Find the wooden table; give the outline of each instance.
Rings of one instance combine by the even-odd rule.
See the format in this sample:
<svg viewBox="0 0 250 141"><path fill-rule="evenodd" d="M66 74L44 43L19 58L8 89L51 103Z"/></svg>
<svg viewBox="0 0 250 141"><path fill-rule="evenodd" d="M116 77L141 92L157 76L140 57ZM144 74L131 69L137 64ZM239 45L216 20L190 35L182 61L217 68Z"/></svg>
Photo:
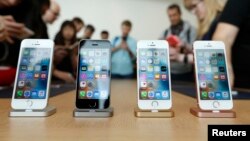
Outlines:
<svg viewBox="0 0 250 141"><path fill-rule="evenodd" d="M250 124L250 101L244 100L238 100L234 101L234 109L237 113L237 118L233 119L219 119L217 118L211 119L206 118L202 119L195 117L189 113L189 108L196 105L196 100L192 98L173 92L173 108L175 112L175 118L166 118L162 119L158 118L136 118L133 111L136 106L136 81L132 80L112 80L112 90L111 104L114 108L114 116L110 118L75 118L71 115L74 108L75 98L75 91L70 92L54 97L50 99L50 104L57 107L57 113L49 117L43 118L12 118L8 117L8 113L10 110L10 99L0 99L0 141L9 140L16 140L20 141L23 140L27 141L46 140L56 141L54 140L84 141L82 140L94 141L98 140L105 141L157 141L163 140L172 141L200 141L207 140L207 124Z"/></svg>

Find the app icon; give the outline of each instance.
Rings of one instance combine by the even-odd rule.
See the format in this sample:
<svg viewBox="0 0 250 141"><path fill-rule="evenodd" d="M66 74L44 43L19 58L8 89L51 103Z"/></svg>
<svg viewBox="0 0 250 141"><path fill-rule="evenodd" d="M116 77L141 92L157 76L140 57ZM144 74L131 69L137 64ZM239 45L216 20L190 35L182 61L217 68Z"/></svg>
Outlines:
<svg viewBox="0 0 250 141"><path fill-rule="evenodd" d="M17 93L17 97L22 97L23 93L23 91L22 90L18 90Z"/></svg>
<svg viewBox="0 0 250 141"><path fill-rule="evenodd" d="M31 93L31 97L37 97L37 91L32 91Z"/></svg>
<svg viewBox="0 0 250 141"><path fill-rule="evenodd" d="M200 67L199 71L200 69L200 72L205 72L205 68L204 67Z"/></svg>
<svg viewBox="0 0 250 141"><path fill-rule="evenodd" d="M217 59L212 59L211 62L212 65L217 65Z"/></svg>
<svg viewBox="0 0 250 141"><path fill-rule="evenodd" d="M157 91L156 93L155 91L155 97L158 99L162 98L161 97L161 92Z"/></svg>
<svg viewBox="0 0 250 141"><path fill-rule="evenodd" d="M83 71L87 71L87 66L81 66L81 70Z"/></svg>
<svg viewBox="0 0 250 141"><path fill-rule="evenodd" d="M221 80L225 80L226 79L226 75L225 74L221 74L220 77Z"/></svg>
<svg viewBox="0 0 250 141"><path fill-rule="evenodd" d="M204 82L200 82L200 88L204 88L203 89L207 87L207 86L206 82L202 81Z"/></svg>
<svg viewBox="0 0 250 141"><path fill-rule="evenodd" d="M101 77L102 79L106 79L107 77L107 75L106 74L102 74Z"/></svg>
<svg viewBox="0 0 250 141"><path fill-rule="evenodd" d="M218 80L219 78L219 76L218 75L214 75L214 80Z"/></svg>
<svg viewBox="0 0 250 141"><path fill-rule="evenodd" d="M148 97L151 99L153 99L155 94L154 95L154 91L149 91L148 93Z"/></svg>
<svg viewBox="0 0 250 141"><path fill-rule="evenodd" d="M88 69L88 71L94 71L94 67L93 66L89 66Z"/></svg>
<svg viewBox="0 0 250 141"><path fill-rule="evenodd" d="M101 71L101 66L95 66L95 71Z"/></svg>
<svg viewBox="0 0 250 141"><path fill-rule="evenodd" d="M97 91L94 92L94 97L98 99L100 95L101 94Z"/></svg>
<svg viewBox="0 0 250 141"><path fill-rule="evenodd" d="M165 66L161 66L161 70L162 72L166 72L167 71L167 67Z"/></svg>
<svg viewBox="0 0 250 141"><path fill-rule="evenodd" d="M146 59L142 59L140 60L141 64L145 64L146 63Z"/></svg>
<svg viewBox="0 0 250 141"><path fill-rule="evenodd" d="M167 80L167 75L166 74L162 74L161 77L162 80Z"/></svg>
<svg viewBox="0 0 250 141"><path fill-rule="evenodd" d="M214 99L215 95L214 96L214 92L208 92L208 96L210 99Z"/></svg>
<svg viewBox="0 0 250 141"><path fill-rule="evenodd" d="M211 82L207 82L207 87L211 89L213 88L213 83Z"/></svg>
<svg viewBox="0 0 250 141"><path fill-rule="evenodd" d="M82 56L85 56L89 53L85 50L81 49L81 52L80 52Z"/></svg>
<svg viewBox="0 0 250 141"><path fill-rule="evenodd" d="M27 66L26 65L22 65L20 66L21 70L22 71L26 71L27 70Z"/></svg>
<svg viewBox="0 0 250 141"><path fill-rule="evenodd" d="M79 95L81 98L86 96L86 92L84 91L80 91Z"/></svg>
<svg viewBox="0 0 250 141"><path fill-rule="evenodd" d="M204 62L201 58L198 62L199 65L203 65L204 63Z"/></svg>
<svg viewBox="0 0 250 141"><path fill-rule="evenodd" d="M209 52L205 52L204 55L204 57L208 58L210 56Z"/></svg>
<svg viewBox="0 0 250 141"><path fill-rule="evenodd" d="M218 57L223 57L223 53L218 53L218 55L217 53Z"/></svg>
<svg viewBox="0 0 250 141"><path fill-rule="evenodd" d="M154 51L154 56L157 57L159 56L159 51Z"/></svg>
<svg viewBox="0 0 250 141"><path fill-rule="evenodd" d="M147 96L147 91L141 91L141 96L142 98L146 98Z"/></svg>
<svg viewBox="0 0 250 141"><path fill-rule="evenodd" d="M30 91L24 91L24 96L25 98L29 98L30 96Z"/></svg>
<svg viewBox="0 0 250 141"><path fill-rule="evenodd" d="M229 93L227 92L222 92L222 96L224 99L228 99L229 97Z"/></svg>
<svg viewBox="0 0 250 141"><path fill-rule="evenodd" d="M87 91L87 97L90 98L93 96L93 92L91 91Z"/></svg>
<svg viewBox="0 0 250 141"><path fill-rule="evenodd" d="M147 76L144 72L143 74L140 74L140 79L142 80L146 80Z"/></svg>
<svg viewBox="0 0 250 141"><path fill-rule="evenodd" d="M100 78L100 74L95 74L95 79L99 79Z"/></svg>
<svg viewBox="0 0 250 141"><path fill-rule="evenodd" d="M202 80L206 80L206 75L204 74L199 74L199 79Z"/></svg>
<svg viewBox="0 0 250 141"><path fill-rule="evenodd" d="M34 58L30 58L29 61L31 63L35 63L36 59Z"/></svg>
<svg viewBox="0 0 250 141"><path fill-rule="evenodd" d="M153 66L148 66L148 72L153 72Z"/></svg>
<svg viewBox="0 0 250 141"><path fill-rule="evenodd" d="M80 88L85 88L87 84L86 81L80 81Z"/></svg>
<svg viewBox="0 0 250 141"><path fill-rule="evenodd" d="M94 56L94 51L89 51L89 56L92 57Z"/></svg>
<svg viewBox="0 0 250 141"><path fill-rule="evenodd" d="M154 86L154 85L153 81L149 81L147 84L148 87L153 88Z"/></svg>
<svg viewBox="0 0 250 141"><path fill-rule="evenodd" d="M96 57L100 57L101 55L101 51L95 51L95 55Z"/></svg>
<svg viewBox="0 0 250 141"><path fill-rule="evenodd" d="M206 74L207 81L208 80L213 80L213 74Z"/></svg>
<svg viewBox="0 0 250 141"><path fill-rule="evenodd" d="M208 59L204 62L208 65L210 65L210 60Z"/></svg>
<svg viewBox="0 0 250 141"><path fill-rule="evenodd" d="M146 88L147 86L147 82L143 81L142 83L141 81L141 88Z"/></svg>
<svg viewBox="0 0 250 141"><path fill-rule="evenodd" d="M41 79L46 79L47 75L44 73L41 74Z"/></svg>
<svg viewBox="0 0 250 141"><path fill-rule="evenodd" d="M40 71L41 70L41 66L40 65L36 65L35 67L35 71Z"/></svg>
<svg viewBox="0 0 250 141"><path fill-rule="evenodd" d="M36 51L35 50L31 50L30 53L31 56L36 56Z"/></svg>
<svg viewBox="0 0 250 141"><path fill-rule="evenodd" d="M45 91L44 90L40 90L39 92L38 90L38 97L42 98L45 97Z"/></svg>
<svg viewBox="0 0 250 141"><path fill-rule="evenodd" d="M167 97L168 99L169 95L168 91L162 91L162 98L166 99Z"/></svg>
<svg viewBox="0 0 250 141"><path fill-rule="evenodd" d="M205 72L210 73L212 72L212 70L210 66L208 66L205 68Z"/></svg>
<svg viewBox="0 0 250 141"><path fill-rule="evenodd" d="M28 87L31 87L32 83L31 81L26 81L26 84L24 84Z"/></svg>
<svg viewBox="0 0 250 141"><path fill-rule="evenodd" d="M165 51L161 51L161 56L165 56Z"/></svg>
<svg viewBox="0 0 250 141"><path fill-rule="evenodd" d="M219 67L219 71L221 72L225 72L225 68L223 67Z"/></svg>
<svg viewBox="0 0 250 141"><path fill-rule="evenodd" d="M108 54L108 52L107 51L103 51L102 54L103 56L107 56Z"/></svg>
<svg viewBox="0 0 250 141"><path fill-rule="evenodd" d="M27 64L28 62L28 58L23 58L22 61L23 64Z"/></svg>
<svg viewBox="0 0 250 141"><path fill-rule="evenodd" d="M203 99L209 98L208 97L208 93L206 91L202 91L201 95Z"/></svg>
<svg viewBox="0 0 250 141"><path fill-rule="evenodd" d="M19 78L23 79L26 78L26 73L22 72L19 74Z"/></svg>
<svg viewBox="0 0 250 141"><path fill-rule="evenodd" d="M212 71L215 73L219 72L218 71L218 67L212 67Z"/></svg>
<svg viewBox="0 0 250 141"><path fill-rule="evenodd" d="M90 73L88 74L87 75L87 79L94 79L94 74Z"/></svg>
<svg viewBox="0 0 250 141"><path fill-rule="evenodd" d="M81 79L86 79L87 77L86 73L81 73L80 76Z"/></svg>
<svg viewBox="0 0 250 141"><path fill-rule="evenodd" d="M160 74L155 74L155 79L158 80L160 79Z"/></svg>
<svg viewBox="0 0 250 141"><path fill-rule="evenodd" d="M147 76L148 79L154 79L154 74L150 73L148 73Z"/></svg>
<svg viewBox="0 0 250 141"><path fill-rule="evenodd" d="M47 71L47 69L48 69L46 65L42 65L42 71Z"/></svg>
<svg viewBox="0 0 250 141"><path fill-rule="evenodd" d="M33 71L33 66L28 66L28 70L27 68L28 71Z"/></svg>
<svg viewBox="0 0 250 141"><path fill-rule="evenodd" d="M154 66L154 70L155 72L159 72L160 71L160 67L158 66Z"/></svg>
<svg viewBox="0 0 250 141"><path fill-rule="evenodd" d="M23 86L24 88L25 82L23 81L19 81L18 83L18 87L22 88Z"/></svg>
<svg viewBox="0 0 250 141"><path fill-rule="evenodd" d="M203 53L201 52L199 52L197 53L199 57L202 57L203 55Z"/></svg>
<svg viewBox="0 0 250 141"><path fill-rule="evenodd" d="M152 51L149 51L148 49L147 54L148 57L154 56L153 55Z"/></svg>
<svg viewBox="0 0 250 141"><path fill-rule="evenodd" d="M104 71L108 71L108 67L106 66L102 66L101 70Z"/></svg>
<svg viewBox="0 0 250 141"><path fill-rule="evenodd" d="M105 99L109 96L108 95L107 91L101 91L100 94L100 98Z"/></svg>
<svg viewBox="0 0 250 141"><path fill-rule="evenodd" d="M221 92L215 92L215 95L216 99L221 99Z"/></svg>
<svg viewBox="0 0 250 141"><path fill-rule="evenodd" d="M145 56L146 54L146 52L145 51L141 51L140 55L141 53L141 56Z"/></svg>
<svg viewBox="0 0 250 141"><path fill-rule="evenodd" d="M154 64L157 65L161 62L160 61L157 57L155 60L154 58Z"/></svg>
<svg viewBox="0 0 250 141"><path fill-rule="evenodd" d="M82 58L81 60L82 64L87 64L87 59L86 58Z"/></svg>
<svg viewBox="0 0 250 141"><path fill-rule="evenodd" d="M141 69L142 72L145 72L146 71L146 67L144 66L142 66Z"/></svg>
<svg viewBox="0 0 250 141"><path fill-rule="evenodd" d="M147 63L149 64L153 64L153 59L149 58L148 60L147 58Z"/></svg>
<svg viewBox="0 0 250 141"><path fill-rule="evenodd" d="M29 50L27 49L25 49L23 53L25 56L29 55Z"/></svg>
<svg viewBox="0 0 250 141"><path fill-rule="evenodd" d="M38 79L39 77L39 73L35 73L34 76L35 79Z"/></svg>
<svg viewBox="0 0 250 141"><path fill-rule="evenodd" d="M88 61L89 64L93 64L94 63L94 59L92 58L91 57Z"/></svg>

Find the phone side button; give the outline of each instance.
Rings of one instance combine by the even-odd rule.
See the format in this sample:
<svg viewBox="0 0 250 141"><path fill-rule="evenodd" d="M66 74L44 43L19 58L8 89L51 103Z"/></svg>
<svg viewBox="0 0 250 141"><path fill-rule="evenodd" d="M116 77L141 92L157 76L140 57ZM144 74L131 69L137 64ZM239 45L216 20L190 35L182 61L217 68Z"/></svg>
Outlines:
<svg viewBox="0 0 250 141"><path fill-rule="evenodd" d="M159 107L157 106L159 105L157 101L153 101L151 104L153 108Z"/></svg>
<svg viewBox="0 0 250 141"><path fill-rule="evenodd" d="M213 104L214 109L215 108L219 108L220 104L218 101L214 101Z"/></svg>

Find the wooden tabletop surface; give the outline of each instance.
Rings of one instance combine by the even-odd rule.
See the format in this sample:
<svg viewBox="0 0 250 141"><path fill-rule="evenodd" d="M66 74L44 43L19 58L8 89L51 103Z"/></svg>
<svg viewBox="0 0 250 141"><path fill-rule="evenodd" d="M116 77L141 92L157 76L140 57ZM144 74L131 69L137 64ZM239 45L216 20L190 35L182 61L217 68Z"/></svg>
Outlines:
<svg viewBox="0 0 250 141"><path fill-rule="evenodd" d="M58 140L59 141L67 140L72 141L81 141L86 140L91 141L95 141L99 140L104 141L158 141L162 140L173 141L203 141L207 140L207 124L250 124L250 101L246 100L234 100L234 109L237 114L237 118L197 118L189 113L189 108L195 106L196 106L196 100L190 97L185 96L175 92L173 92L173 109L175 113L175 118L136 118L134 115L134 108L137 106L136 101L136 80L112 80L111 91L111 104L114 109L114 116L110 118L73 118L72 113L74 108L75 98L75 91L68 92L64 94L51 98L49 104L57 107L57 113L49 117L37 118L12 118L7 116L10 110L10 99L0 99L0 141L11 140L17 140L34 141L39 140L54 141Z"/></svg>

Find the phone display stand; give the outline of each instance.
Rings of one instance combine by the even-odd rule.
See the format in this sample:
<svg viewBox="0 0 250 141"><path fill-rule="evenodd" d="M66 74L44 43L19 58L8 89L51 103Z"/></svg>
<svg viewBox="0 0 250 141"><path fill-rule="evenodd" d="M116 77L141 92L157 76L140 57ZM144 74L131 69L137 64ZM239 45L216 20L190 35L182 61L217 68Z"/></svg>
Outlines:
<svg viewBox="0 0 250 141"><path fill-rule="evenodd" d="M112 117L113 115L113 109L111 106L110 108L104 109L77 109L77 108L73 111L73 115L74 117L89 118L103 118Z"/></svg>
<svg viewBox="0 0 250 141"><path fill-rule="evenodd" d="M55 112L56 114L56 108L54 106L48 105L45 109L39 110L33 110L29 109L23 110L16 110L12 109L9 114L10 117L47 117L53 115Z"/></svg>
<svg viewBox="0 0 250 141"><path fill-rule="evenodd" d="M204 118L236 118L236 112L235 112L231 110L214 111L210 110L201 110L201 109L197 107L193 107L191 108L190 109L190 113L195 116L197 117Z"/></svg>
<svg viewBox="0 0 250 141"><path fill-rule="evenodd" d="M138 108L135 108L134 111L135 116L139 118L170 118L174 117L174 111L172 109L166 110L142 110Z"/></svg>

